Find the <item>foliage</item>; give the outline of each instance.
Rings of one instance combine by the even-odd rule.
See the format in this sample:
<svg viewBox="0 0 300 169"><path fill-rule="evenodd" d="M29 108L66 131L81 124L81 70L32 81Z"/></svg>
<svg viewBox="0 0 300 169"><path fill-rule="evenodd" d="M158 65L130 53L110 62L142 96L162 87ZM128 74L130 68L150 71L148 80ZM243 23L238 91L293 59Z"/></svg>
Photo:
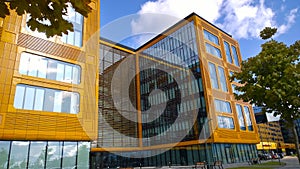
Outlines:
<svg viewBox="0 0 300 169"><path fill-rule="evenodd" d="M263 39L268 39L272 37L277 31L277 28L266 27L265 29L260 32L260 37Z"/></svg>
<svg viewBox="0 0 300 169"><path fill-rule="evenodd" d="M250 58L242 63L241 72L234 74L231 78L231 82L235 78L245 85L235 88L243 94L236 95L236 99L241 99L252 104L263 107L263 111L270 113L276 113L273 115L281 115L281 118L289 122L292 122L296 119L300 118L300 77L299 57L300 53L300 41L296 41L292 46L288 46L281 42L278 42L272 39L261 45L262 49L260 53L257 56Z"/></svg>
<svg viewBox="0 0 300 169"><path fill-rule="evenodd" d="M18 15L22 15L26 13L29 14L30 18L27 22L27 24L32 31L36 30L40 32L45 32L48 38L56 35L62 36L62 33L67 34L67 31L73 31L73 25L65 19L64 20L63 16L67 16L67 8L71 5L75 10L81 14L86 17L91 10L91 7L87 5L92 1L90 0L0 0L0 17L4 18L10 14L10 9L15 10Z"/></svg>
<svg viewBox="0 0 300 169"><path fill-rule="evenodd" d="M295 138L295 144L298 155L298 159L300 164L300 154L298 145L299 143L294 121L300 118L300 65L299 67L300 44L299 40L290 46L272 39L261 45L261 52L254 57L242 62L241 72L235 73L231 78L232 82L235 78L243 85L235 88L242 93L236 96L235 94L236 99L241 99L257 106L263 107L263 112L274 113L274 116L279 115L281 119L287 123L289 128L293 129L293 131ZM272 35L276 33L276 29L266 27L260 34L263 39L267 39L272 37Z"/></svg>

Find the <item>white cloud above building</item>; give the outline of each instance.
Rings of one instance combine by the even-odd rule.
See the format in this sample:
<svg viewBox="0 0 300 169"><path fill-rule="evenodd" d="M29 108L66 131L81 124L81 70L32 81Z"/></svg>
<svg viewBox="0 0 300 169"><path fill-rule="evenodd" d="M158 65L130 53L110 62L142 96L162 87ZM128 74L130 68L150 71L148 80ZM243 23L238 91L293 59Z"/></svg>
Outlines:
<svg viewBox="0 0 300 169"><path fill-rule="evenodd" d="M194 12L210 22L216 25L225 31L233 35L234 38L239 39L246 39L259 38L259 32L266 26L278 28L277 36L288 31L294 23L298 12L298 8L296 8L286 11L288 9L272 9L271 7L267 6L264 0L190 0L155 0L153 1L148 1L142 5L137 14L140 16L131 22L132 34L141 34L145 32L149 33L159 33L166 29L169 26L193 12ZM287 13L285 20L279 22L275 19L279 12L283 12ZM165 17L158 16L162 13Z"/></svg>

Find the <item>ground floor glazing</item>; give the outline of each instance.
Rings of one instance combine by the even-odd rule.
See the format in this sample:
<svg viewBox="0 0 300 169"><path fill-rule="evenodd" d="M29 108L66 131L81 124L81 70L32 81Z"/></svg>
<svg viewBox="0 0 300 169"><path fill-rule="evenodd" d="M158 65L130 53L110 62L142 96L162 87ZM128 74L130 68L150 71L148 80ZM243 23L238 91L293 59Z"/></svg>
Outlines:
<svg viewBox="0 0 300 169"><path fill-rule="evenodd" d="M225 144L212 143L207 144L195 145L180 147L176 147L162 153L156 152L162 150L152 150L136 152L116 152L116 154L112 152L91 152L90 156L91 164L91 169L106 168L128 167L151 166L158 166L181 165L192 165L196 162L200 162L205 161L209 163L213 163L215 161L220 160L224 163L232 163L245 162L257 157L257 150L255 144ZM144 156L148 156L143 158L134 158L137 157L142 157Z"/></svg>
<svg viewBox="0 0 300 169"><path fill-rule="evenodd" d="M68 169L85 169L89 168L89 162L90 142L79 142L57 141L0 141L0 168L3 169L51 169L55 168Z"/></svg>

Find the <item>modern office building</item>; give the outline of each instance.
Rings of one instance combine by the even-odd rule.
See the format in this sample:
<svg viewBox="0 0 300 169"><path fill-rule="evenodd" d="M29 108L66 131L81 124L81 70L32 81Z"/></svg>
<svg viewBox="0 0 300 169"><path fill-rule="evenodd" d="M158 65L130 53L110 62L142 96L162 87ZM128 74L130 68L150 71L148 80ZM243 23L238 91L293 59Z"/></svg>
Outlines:
<svg viewBox="0 0 300 169"><path fill-rule="evenodd" d="M97 138L98 121L97 123L98 90L99 30L100 13L99 8L99 0L91 0L90 6L92 10L87 19L70 8L67 19L74 24L74 32L70 32L66 35L53 37L48 39L43 33L32 32L26 25L27 15L19 16L13 11L4 19L0 19L0 131L0 168L6 169L11 168L38 168L78 168L85 169L89 167L89 160L90 142Z"/></svg>
<svg viewBox="0 0 300 169"><path fill-rule="evenodd" d="M293 142L294 139L292 131L287 129L284 125L283 126L282 120L273 121L273 120L267 117L266 113L262 112L262 108L260 107L254 107L255 118L257 124L260 141L261 142L257 144L257 149L259 153L279 152L279 153L283 152L287 154L289 154L294 151L295 147Z"/></svg>
<svg viewBox="0 0 300 169"><path fill-rule="evenodd" d="M86 19L74 11L70 13L68 20L73 23L75 31L61 37L46 38L44 34L30 31L26 26L26 15L20 17L12 10L10 16L0 20L0 63L0 168L83 168L93 168L139 166L190 165L198 161L206 161L210 163L219 159L226 163L230 163L247 161L257 155L255 145L259 142L258 131L250 104L234 99L234 87L240 85L237 81L231 83L228 78L234 71L240 71L241 56L238 43L230 35L193 13L138 49L134 49L99 38L99 25L100 17L99 0L91 0L92 11Z"/></svg>
<svg viewBox="0 0 300 169"><path fill-rule="evenodd" d="M191 165L199 161L205 161L209 163L220 160L226 163L244 162L257 156L256 145L259 141L258 132L251 104L234 99L235 87L241 84L235 81L231 83L228 78L233 72L240 71L241 57L238 42L228 34L194 13L193 13L137 49L127 47L103 38L100 39L99 109L98 140L92 143L91 152L91 168L143 166Z"/></svg>

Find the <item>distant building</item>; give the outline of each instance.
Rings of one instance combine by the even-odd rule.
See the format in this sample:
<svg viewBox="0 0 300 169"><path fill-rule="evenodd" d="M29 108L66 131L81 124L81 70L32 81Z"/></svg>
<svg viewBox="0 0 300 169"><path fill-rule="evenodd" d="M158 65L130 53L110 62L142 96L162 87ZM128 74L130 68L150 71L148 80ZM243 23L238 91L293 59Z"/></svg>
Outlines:
<svg viewBox="0 0 300 169"><path fill-rule="evenodd" d="M257 150L261 153L266 152L285 152L289 154L291 150L290 149L294 148L293 144L289 144L289 143L293 143L293 139L292 135L291 130L286 129L283 125L282 121L272 121L273 119L268 118L267 114L263 112L261 107L254 107L253 109L255 113L255 118L257 123L260 142L257 146Z"/></svg>

